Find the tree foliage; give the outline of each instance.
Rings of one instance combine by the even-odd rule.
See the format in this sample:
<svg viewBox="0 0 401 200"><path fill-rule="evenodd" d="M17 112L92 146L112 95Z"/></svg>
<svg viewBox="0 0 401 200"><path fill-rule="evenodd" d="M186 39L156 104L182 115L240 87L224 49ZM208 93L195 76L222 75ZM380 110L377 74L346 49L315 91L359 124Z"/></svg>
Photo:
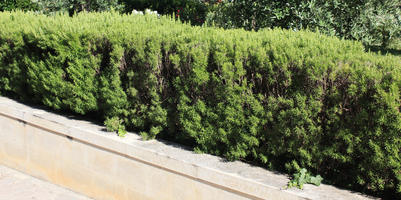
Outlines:
<svg viewBox="0 0 401 200"><path fill-rule="evenodd" d="M21 10L26 10L24 11L32 10L36 10L38 9L37 4L36 4L30 0L1 0L0 3L0 11L4 11Z"/></svg>
<svg viewBox="0 0 401 200"><path fill-rule="evenodd" d="M386 1L380 0L336 0L332 1L318 0L286 0L282 1L266 0L246 1L248 0L236 0L234 1L224 1L216 6L208 15L208 23L227 28L235 27L242 28L249 30L258 30L262 28L269 28L278 27L295 30L307 29L320 31L322 33L349 39L358 39L367 44L374 45L380 45L387 47L392 38L400 37L401 27L401 4L400 0L390 0Z"/></svg>
<svg viewBox="0 0 401 200"><path fill-rule="evenodd" d="M57 12L67 12L71 15L83 11L111 11L109 10L114 9L118 10L123 8L123 6L119 4L118 0L36 0L39 7L39 9L42 13L49 14L53 14Z"/></svg>

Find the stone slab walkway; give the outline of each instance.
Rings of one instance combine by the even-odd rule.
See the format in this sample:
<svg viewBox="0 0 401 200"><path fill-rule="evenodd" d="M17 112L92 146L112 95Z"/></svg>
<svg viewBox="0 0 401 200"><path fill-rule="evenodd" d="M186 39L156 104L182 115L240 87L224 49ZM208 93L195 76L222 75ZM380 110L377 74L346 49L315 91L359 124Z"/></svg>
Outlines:
<svg viewBox="0 0 401 200"><path fill-rule="evenodd" d="M90 200L90 198L84 196L76 193L67 189L61 187L39 179L33 177L7 167L0 165L0 200Z"/></svg>

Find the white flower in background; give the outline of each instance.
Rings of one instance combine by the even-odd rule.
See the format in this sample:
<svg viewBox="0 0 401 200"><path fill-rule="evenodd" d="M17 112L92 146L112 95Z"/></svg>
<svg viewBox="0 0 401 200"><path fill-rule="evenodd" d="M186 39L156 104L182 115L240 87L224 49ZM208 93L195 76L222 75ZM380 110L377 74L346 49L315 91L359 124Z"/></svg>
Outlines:
<svg viewBox="0 0 401 200"><path fill-rule="evenodd" d="M142 11L138 11L134 9L132 12L132 14L136 15L140 14L138 15L143 15L143 12Z"/></svg>
<svg viewBox="0 0 401 200"><path fill-rule="evenodd" d="M145 14L148 14L160 16L157 12L158 11L153 11L149 9L145 9L144 13L145 11Z"/></svg>
<svg viewBox="0 0 401 200"><path fill-rule="evenodd" d="M153 11L149 9L147 9L144 11L138 11L134 9L132 12L132 14L137 15L155 15L159 17L160 15L157 11Z"/></svg>

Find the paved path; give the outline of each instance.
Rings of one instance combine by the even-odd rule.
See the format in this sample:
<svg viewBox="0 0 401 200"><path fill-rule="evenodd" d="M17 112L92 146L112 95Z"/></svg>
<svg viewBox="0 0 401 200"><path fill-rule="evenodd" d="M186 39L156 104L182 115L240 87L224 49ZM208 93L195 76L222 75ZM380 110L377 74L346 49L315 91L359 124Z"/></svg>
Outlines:
<svg viewBox="0 0 401 200"><path fill-rule="evenodd" d="M90 200L90 198L81 195L64 188L22 173L4 166L0 165L0 200Z"/></svg>

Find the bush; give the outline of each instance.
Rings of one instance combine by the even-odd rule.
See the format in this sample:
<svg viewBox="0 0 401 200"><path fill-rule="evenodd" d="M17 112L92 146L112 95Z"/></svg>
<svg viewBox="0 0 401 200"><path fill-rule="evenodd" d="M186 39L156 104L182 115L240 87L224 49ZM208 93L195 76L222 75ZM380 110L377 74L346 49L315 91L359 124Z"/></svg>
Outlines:
<svg viewBox="0 0 401 200"><path fill-rule="evenodd" d="M329 37L307 31L296 32L279 29L250 32L242 30L225 30L214 28L192 27L166 17L157 18L153 15L120 15L116 13L81 13L71 18L64 15L48 17L31 13L5 12L0 14L0 92L4 95L12 96L21 100L43 104L55 109L69 110L81 114L93 113L102 118L112 129L118 120L118 126L139 132L145 137L163 136L193 144L196 150L223 156L230 160L245 159L273 169L285 169L289 173L306 167L312 174L319 174L331 183L394 198L401 198L401 115L400 111L401 63L399 58L366 53L361 43Z"/></svg>

